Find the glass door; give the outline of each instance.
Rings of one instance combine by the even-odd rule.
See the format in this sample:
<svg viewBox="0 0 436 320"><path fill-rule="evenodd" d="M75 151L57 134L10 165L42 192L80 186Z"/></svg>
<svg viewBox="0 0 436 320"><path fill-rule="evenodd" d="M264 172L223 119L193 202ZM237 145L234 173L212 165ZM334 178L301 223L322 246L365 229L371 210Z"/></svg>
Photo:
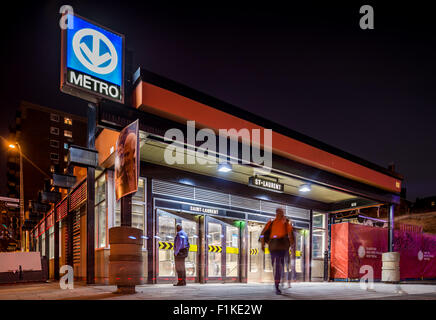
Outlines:
<svg viewBox="0 0 436 320"><path fill-rule="evenodd" d="M174 216L164 211L158 209L158 230L157 234L158 246L158 266L157 273L158 277L163 278L161 277L167 278L164 280L170 280L169 277L175 277L175 264L173 248L174 238L176 233L175 229L176 225L176 220Z"/></svg>
<svg viewBox="0 0 436 320"><path fill-rule="evenodd" d="M176 275L174 253L174 241L176 234L176 227L179 223L188 236L190 245L188 256L185 260L186 276L186 281L198 281L198 245L199 223L196 221L194 216L157 209L157 260L157 274L158 282L162 282L175 281Z"/></svg>
<svg viewBox="0 0 436 320"><path fill-rule="evenodd" d="M295 229L294 235L296 242L296 248L295 252L294 259L292 259L292 267L295 272L295 276L293 276L293 280L301 281L305 281L305 249L306 245L305 240L305 236L308 230L302 229Z"/></svg>
<svg viewBox="0 0 436 320"><path fill-rule="evenodd" d="M208 282L218 281L235 282L240 281L241 267L240 256L241 258L241 231L240 226L230 220L224 219L223 220L205 216L206 232L206 261L205 280Z"/></svg>
<svg viewBox="0 0 436 320"><path fill-rule="evenodd" d="M270 255L267 244L264 253L261 248L261 243L259 242L259 238L263 229L265 224L261 223L251 222L248 225L248 282L271 282L273 279L273 271L272 269Z"/></svg>
<svg viewBox="0 0 436 320"><path fill-rule="evenodd" d="M221 223L209 221L207 224L207 235L206 233L207 241L208 256L207 259L207 280L213 280L210 278L218 278L218 280L222 280L222 266L223 262L222 251L222 242L223 234L222 227Z"/></svg>

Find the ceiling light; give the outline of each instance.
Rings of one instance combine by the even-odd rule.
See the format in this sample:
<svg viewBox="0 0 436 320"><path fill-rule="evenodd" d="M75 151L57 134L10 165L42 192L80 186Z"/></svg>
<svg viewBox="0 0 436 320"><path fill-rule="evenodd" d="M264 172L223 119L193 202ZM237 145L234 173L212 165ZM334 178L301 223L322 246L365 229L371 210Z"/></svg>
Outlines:
<svg viewBox="0 0 436 320"><path fill-rule="evenodd" d="M224 172L224 173L232 171L232 166L231 164L227 162L222 162L224 163L219 163L218 167L218 171L220 172Z"/></svg>
<svg viewBox="0 0 436 320"><path fill-rule="evenodd" d="M300 192L310 192L311 190L311 186L308 184L302 184L301 186L300 184L299 191Z"/></svg>

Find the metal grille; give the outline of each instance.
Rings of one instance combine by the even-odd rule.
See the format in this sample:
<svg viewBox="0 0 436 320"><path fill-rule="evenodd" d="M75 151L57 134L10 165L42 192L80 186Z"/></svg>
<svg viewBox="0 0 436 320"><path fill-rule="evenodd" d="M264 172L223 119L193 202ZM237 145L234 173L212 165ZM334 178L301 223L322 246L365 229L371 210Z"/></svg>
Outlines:
<svg viewBox="0 0 436 320"><path fill-rule="evenodd" d="M422 233L423 231L423 226L412 225L408 224L400 224L399 228L401 231L408 232Z"/></svg>
<svg viewBox="0 0 436 320"><path fill-rule="evenodd" d="M53 212L55 211L51 210L46 219L46 225L45 229L47 230L54 225L54 217Z"/></svg>
<svg viewBox="0 0 436 320"><path fill-rule="evenodd" d="M170 183L158 180L153 180L152 187L152 192L156 194L168 195L188 199L194 200L194 187L172 183Z"/></svg>
<svg viewBox="0 0 436 320"><path fill-rule="evenodd" d="M250 209L260 211L260 200L257 200L238 196L232 195L230 197L230 204L232 207L236 207Z"/></svg>
<svg viewBox="0 0 436 320"><path fill-rule="evenodd" d="M85 179L80 186L71 194L70 199L70 210L74 210L77 208L86 200L87 196L87 184Z"/></svg>
<svg viewBox="0 0 436 320"><path fill-rule="evenodd" d="M203 189L197 188L193 189L195 190L194 199L199 201L203 201L217 204L226 205L230 205L230 199L229 194L222 193Z"/></svg>
<svg viewBox="0 0 436 320"><path fill-rule="evenodd" d="M277 208L282 208L286 213L286 206L281 204L272 202L264 201L260 200L261 211L266 212L272 213L276 213Z"/></svg>
<svg viewBox="0 0 436 320"><path fill-rule="evenodd" d="M67 214L67 200L66 198L57 206L56 210L57 214L56 215L57 220L55 221L59 221L63 219Z"/></svg>
<svg viewBox="0 0 436 320"><path fill-rule="evenodd" d="M40 224L39 227L39 235L40 237L43 233L44 235L45 229L45 219L43 219Z"/></svg>
<svg viewBox="0 0 436 320"><path fill-rule="evenodd" d="M292 217L296 217L310 220L310 210L304 209L299 208L290 206L286 206L286 215Z"/></svg>
<svg viewBox="0 0 436 320"><path fill-rule="evenodd" d="M158 194L178 197L186 199L195 200L245 209L249 209L259 211L276 214L276 208L282 208L288 217L296 217L305 219L309 219L310 210L302 209L278 203L253 199L205 189L179 184L166 182L159 180L153 180L152 188L153 194Z"/></svg>
<svg viewBox="0 0 436 320"><path fill-rule="evenodd" d="M73 261L74 265L80 265L80 260L81 262L80 255L81 248L80 243L80 211L78 211L73 213Z"/></svg>

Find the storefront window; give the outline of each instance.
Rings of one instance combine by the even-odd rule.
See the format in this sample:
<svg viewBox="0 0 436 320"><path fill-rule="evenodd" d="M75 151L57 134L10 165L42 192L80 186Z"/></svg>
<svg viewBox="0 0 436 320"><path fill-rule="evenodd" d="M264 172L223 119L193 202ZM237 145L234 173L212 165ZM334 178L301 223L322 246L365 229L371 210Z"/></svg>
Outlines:
<svg viewBox="0 0 436 320"><path fill-rule="evenodd" d="M107 227L106 218L106 205L105 201L104 201L97 205L95 209L96 219L96 247L98 248L102 248L106 247L106 231Z"/></svg>
<svg viewBox="0 0 436 320"><path fill-rule="evenodd" d="M323 230L314 230L313 233L313 237L312 248L313 258L322 258L324 257L325 245L325 240L324 242L325 236L325 231Z"/></svg>
<svg viewBox="0 0 436 320"><path fill-rule="evenodd" d="M138 191L132 195L132 227L138 228L143 230L144 235L146 234L145 215L146 210L145 187L145 179L139 179L138 186ZM121 226L121 200L116 201L115 209L115 213L114 226ZM146 242L144 239L144 249L146 246Z"/></svg>
<svg viewBox="0 0 436 320"><path fill-rule="evenodd" d="M320 228L324 229L325 227L325 214L317 213L313 215L313 227L316 228Z"/></svg>
<svg viewBox="0 0 436 320"><path fill-rule="evenodd" d="M45 252L46 247L45 242L45 234L46 233L42 234L41 239L42 244L41 248L42 246L41 255L44 256L45 256L46 253Z"/></svg>
<svg viewBox="0 0 436 320"><path fill-rule="evenodd" d="M315 213L314 211L313 215L312 226L313 226L312 239L312 258L319 259L323 259L324 257L325 246L326 232L326 214L322 213Z"/></svg>
<svg viewBox="0 0 436 320"><path fill-rule="evenodd" d="M96 181L95 187L95 191L96 195L95 196L96 200L95 213L95 222L96 226L95 231L95 242L97 248L103 248L107 246L107 224L106 201L106 190L105 173Z"/></svg>
<svg viewBox="0 0 436 320"><path fill-rule="evenodd" d="M104 175L98 179L96 183L96 200L95 198L96 203L100 203L101 201L105 200L106 197L105 192L105 188L106 184L105 181L105 177Z"/></svg>
<svg viewBox="0 0 436 320"><path fill-rule="evenodd" d="M54 259L54 228L53 226L49 228L49 259Z"/></svg>

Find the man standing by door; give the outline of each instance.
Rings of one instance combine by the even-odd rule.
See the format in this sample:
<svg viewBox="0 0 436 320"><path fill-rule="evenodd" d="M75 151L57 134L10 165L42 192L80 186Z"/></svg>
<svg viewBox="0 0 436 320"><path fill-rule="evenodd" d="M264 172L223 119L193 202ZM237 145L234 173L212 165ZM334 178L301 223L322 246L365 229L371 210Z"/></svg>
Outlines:
<svg viewBox="0 0 436 320"><path fill-rule="evenodd" d="M271 260L274 271L274 278L276 294L282 294L279 287L281 278L283 271L285 254L293 243L293 230L291 224L286 220L283 208L278 208L276 211L276 215L275 219L268 222L262 231L261 236L261 240L262 250L265 251L265 242L268 243L269 250L271 255Z"/></svg>
<svg viewBox="0 0 436 320"><path fill-rule="evenodd" d="M175 264L178 280L178 282L173 286L186 286L186 277L185 260L188 255L189 250L189 246L188 236L182 229L182 225L177 225L176 228L177 233L175 238L174 245Z"/></svg>

